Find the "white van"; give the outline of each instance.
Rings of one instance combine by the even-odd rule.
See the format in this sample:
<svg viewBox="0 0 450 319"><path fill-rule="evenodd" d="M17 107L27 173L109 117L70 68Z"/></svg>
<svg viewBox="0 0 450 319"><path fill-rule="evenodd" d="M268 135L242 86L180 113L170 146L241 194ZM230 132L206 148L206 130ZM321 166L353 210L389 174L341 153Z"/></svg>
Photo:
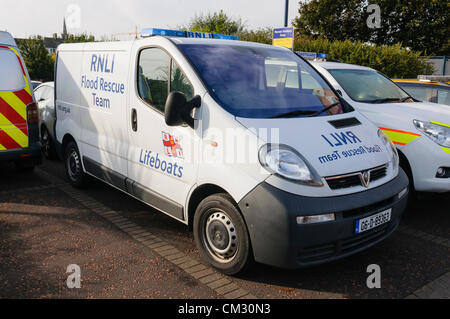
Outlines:
<svg viewBox="0 0 450 319"><path fill-rule="evenodd" d="M385 135L338 96L325 80L307 63L288 49L261 44L231 40L225 36L148 28L142 34L148 36L129 42L63 44L58 47L55 82L57 119L56 128L57 147L64 160L68 178L73 185L82 186L89 175L104 181L193 228L195 240L201 253L213 266L227 274L235 274L245 269L251 260L280 267L292 268L308 266L337 259L358 252L383 240L396 229L408 197L408 179L398 165L398 157L395 147Z"/></svg>

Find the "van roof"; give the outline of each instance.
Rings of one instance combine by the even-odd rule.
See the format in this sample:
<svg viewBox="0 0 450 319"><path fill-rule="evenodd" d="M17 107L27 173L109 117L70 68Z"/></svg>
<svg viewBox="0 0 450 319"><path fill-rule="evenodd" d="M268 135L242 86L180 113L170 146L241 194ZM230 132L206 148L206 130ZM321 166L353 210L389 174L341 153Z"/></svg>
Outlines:
<svg viewBox="0 0 450 319"><path fill-rule="evenodd" d="M0 45L5 45L17 47L16 43L14 39L11 34L5 31L0 31Z"/></svg>
<svg viewBox="0 0 450 319"><path fill-rule="evenodd" d="M312 61L311 64L319 66L325 69L352 69L367 70L374 71L374 69L367 67L353 64L349 64L337 62L326 62Z"/></svg>
<svg viewBox="0 0 450 319"><path fill-rule="evenodd" d="M62 44L58 46L58 51L75 50L73 51L82 50L87 50L95 48L95 49L110 50L126 50L131 47L134 42L145 42L153 38L162 38L171 41L176 44L199 44L204 45L213 44L234 45L243 46L262 47L266 47L277 48L283 50L290 50L282 47L275 47L271 45L253 42L241 41L237 40L219 39L191 38L173 37L169 37L156 35L156 36L147 37L139 38L134 40L128 41L100 42L72 43L66 44Z"/></svg>

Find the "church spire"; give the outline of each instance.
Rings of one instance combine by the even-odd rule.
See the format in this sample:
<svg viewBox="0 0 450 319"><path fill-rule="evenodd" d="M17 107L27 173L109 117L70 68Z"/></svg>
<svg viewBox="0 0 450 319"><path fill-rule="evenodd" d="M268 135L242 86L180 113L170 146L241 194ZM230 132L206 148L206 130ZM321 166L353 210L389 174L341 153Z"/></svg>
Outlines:
<svg viewBox="0 0 450 319"><path fill-rule="evenodd" d="M64 17L63 24L63 28L62 37L63 39L67 39L68 37L67 29L66 24L65 18Z"/></svg>

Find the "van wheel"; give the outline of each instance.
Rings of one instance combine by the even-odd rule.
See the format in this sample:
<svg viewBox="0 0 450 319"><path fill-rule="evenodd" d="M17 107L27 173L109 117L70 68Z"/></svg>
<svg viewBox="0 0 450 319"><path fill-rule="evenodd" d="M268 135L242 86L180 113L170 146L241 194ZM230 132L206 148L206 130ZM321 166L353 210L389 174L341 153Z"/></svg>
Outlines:
<svg viewBox="0 0 450 319"><path fill-rule="evenodd" d="M74 141L68 143L67 147L65 148L64 157L64 161L66 173L70 183L74 186L80 188L84 186L86 182L87 178L86 174L83 171L82 165L81 158L78 148Z"/></svg>
<svg viewBox="0 0 450 319"><path fill-rule="evenodd" d="M251 245L247 229L244 221L237 206L229 195L225 194L214 194L204 199L199 205L196 210L193 223L194 237L197 245L203 258L207 261L214 267L225 274L232 275L245 271L252 261Z"/></svg>
<svg viewBox="0 0 450 319"><path fill-rule="evenodd" d="M42 151L44 155L47 159L52 160L56 158L56 151L55 146L46 127L44 125L41 130L41 137Z"/></svg>

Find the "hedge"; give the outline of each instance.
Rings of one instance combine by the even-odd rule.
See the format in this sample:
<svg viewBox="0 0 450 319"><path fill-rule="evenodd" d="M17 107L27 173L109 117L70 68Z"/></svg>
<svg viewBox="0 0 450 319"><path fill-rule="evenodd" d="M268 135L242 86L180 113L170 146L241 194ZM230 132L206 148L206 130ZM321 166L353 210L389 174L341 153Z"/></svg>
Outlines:
<svg viewBox="0 0 450 319"><path fill-rule="evenodd" d="M294 42L294 49L297 51L328 53L328 59L340 60L340 62L361 65L373 68L383 73L392 78L415 78L420 74L431 74L433 70L432 66L420 57L420 52L412 51L401 46L401 44L387 46L387 45L380 46L367 44L360 42L353 42L348 40L342 41L331 41L323 39L296 38Z"/></svg>

